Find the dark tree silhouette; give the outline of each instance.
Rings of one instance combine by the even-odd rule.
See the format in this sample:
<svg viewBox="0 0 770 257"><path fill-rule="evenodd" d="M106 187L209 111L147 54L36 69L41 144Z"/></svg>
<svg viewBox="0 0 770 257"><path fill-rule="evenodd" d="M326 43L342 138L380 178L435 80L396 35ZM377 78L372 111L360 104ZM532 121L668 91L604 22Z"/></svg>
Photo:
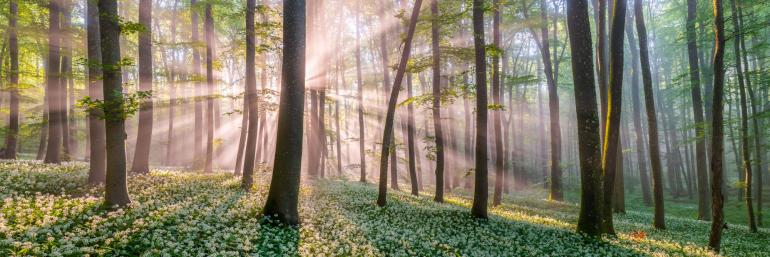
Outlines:
<svg viewBox="0 0 770 257"><path fill-rule="evenodd" d="M482 219L487 219L488 193L488 174L487 123L487 109L486 56L484 34L484 0L473 0L473 30L475 61L476 96L477 100L476 109L476 138L475 161L475 180L473 202L471 212L474 217Z"/></svg>
<svg viewBox="0 0 770 257"><path fill-rule="evenodd" d="M283 4L283 47L281 89L277 127L275 158L271 183L263 213L264 215L273 217L283 224L294 225L299 224L298 201L302 152L304 97L305 86L306 10L305 0L285 0Z"/></svg>
<svg viewBox="0 0 770 257"><path fill-rule="evenodd" d="M723 0L713 0L715 35L714 55L712 64L713 74L713 97L712 126L710 161L712 200L712 222L709 239L709 247L714 251L719 252L721 244L722 231L724 227L724 199L723 190L724 176L723 172L724 166L723 160L724 152L723 118L724 100L724 77L725 73L724 62L725 32L724 21Z"/></svg>

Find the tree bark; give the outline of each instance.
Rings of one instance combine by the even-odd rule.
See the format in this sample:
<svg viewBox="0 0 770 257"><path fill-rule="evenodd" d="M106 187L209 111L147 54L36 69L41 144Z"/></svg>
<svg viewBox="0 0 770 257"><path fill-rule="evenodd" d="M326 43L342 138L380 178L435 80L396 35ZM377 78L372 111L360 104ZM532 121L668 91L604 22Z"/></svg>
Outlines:
<svg viewBox="0 0 770 257"><path fill-rule="evenodd" d="M125 144L126 133L124 126L125 121L123 117L124 107L124 101L121 93L123 89L122 84L121 67L119 63L121 59L120 52L120 31L117 9L117 0L99 0L98 4L103 74L103 88L106 138L106 172L105 195L105 207L116 207L126 206L131 202L126 182L127 178L126 167Z"/></svg>
<svg viewBox="0 0 770 257"><path fill-rule="evenodd" d="M87 22L88 67L88 93L91 98L97 100L104 100L101 90L102 84L101 82L103 62L102 61L100 41L99 10L98 11L97 1L87 1ZM100 184L105 182L105 142L106 138L105 131L105 122L101 117L104 115L102 110L94 109L89 111L88 119L90 143L89 180L89 184Z"/></svg>
<svg viewBox="0 0 770 257"><path fill-rule="evenodd" d="M597 104L594 71L592 56L591 36L588 14L588 6L586 0L567 1L567 21L569 29L569 36L572 58L573 76L575 91L575 109L577 117L577 123L580 163L581 189L580 211L578 220L577 231L592 236L599 236L602 232L602 205L603 201L602 184L602 176L599 120Z"/></svg>
<svg viewBox="0 0 770 257"><path fill-rule="evenodd" d="M360 15L358 12L355 17L356 21L356 75L358 90L357 98L358 104L359 146L360 168L360 176L359 181L365 183L366 183L366 170L365 135L364 109L363 100L364 88L361 65L361 59L360 28L361 26L359 21ZM360 0L357 5L359 12L362 10Z"/></svg>
<svg viewBox="0 0 770 257"><path fill-rule="evenodd" d="M197 0L190 0L191 12L191 34L193 58L192 76L194 91L193 99L194 105L194 132L193 161L192 165L193 169L199 169L203 168L204 163L202 147L203 143L203 115L203 107L201 101L202 94L203 96L201 78L201 60L199 32L197 4Z"/></svg>
<svg viewBox="0 0 770 257"><path fill-rule="evenodd" d="M407 149L408 165L409 173L411 184L411 194L417 196L419 195L418 175L416 170L415 151L415 131L414 108L412 102L409 102L407 109ZM412 73L408 73L406 76L407 92L407 99L411 99L413 97L412 86Z"/></svg>
<svg viewBox="0 0 770 257"><path fill-rule="evenodd" d="M60 69L60 57L61 45L60 24L61 0L51 0L49 3L49 23L48 64L46 74L46 97L48 118L47 129L48 131L46 152L45 156L44 163L61 163L61 158L62 130L61 111L59 102L61 98L60 87L60 80L61 76Z"/></svg>
<svg viewBox="0 0 770 257"><path fill-rule="evenodd" d="M243 174L241 186L242 190L250 190L253 185L253 176L255 164L258 123L258 108L256 83L255 60L255 18L256 0L247 0L246 21L246 69L244 105L247 109L244 113L247 117L247 127L242 127L242 129L247 131L246 135L245 152L243 164Z"/></svg>
<svg viewBox="0 0 770 257"><path fill-rule="evenodd" d="M475 161L475 182L472 208L471 212L474 217L482 219L487 219L488 185L487 121L488 105L487 107L486 57L484 33L484 0L473 0L473 31L475 59L476 101L476 138Z"/></svg>
<svg viewBox="0 0 770 257"><path fill-rule="evenodd" d="M650 190L649 178L647 166L646 148L644 141L644 134L641 119L641 107L640 86L639 79L641 75L641 70L639 58L639 52L637 47L638 43L633 34L633 26L631 15L628 15L626 34L628 39L631 56L631 61L633 72L631 89L632 95L633 120L637 157L637 163L644 204L647 206L652 206L652 198Z"/></svg>
<svg viewBox="0 0 770 257"><path fill-rule="evenodd" d="M504 165L503 167L504 158L503 153L501 113L504 110L495 108L492 113L494 138L495 145L494 150L495 161L494 162L495 180L492 206L500 205L502 195L503 177ZM498 53L492 56L492 96L493 104L502 108L500 82L500 57ZM501 20L500 13L500 4L499 0L493 0L493 7L494 11L493 18L493 44L496 49L501 49L501 39L500 24Z"/></svg>
<svg viewBox="0 0 770 257"><path fill-rule="evenodd" d="M204 172L209 173L213 172L213 145L215 124L214 117L214 80L213 75L214 39L212 7L210 3L206 3L205 12L205 22L204 26L206 45L206 69L207 87L205 120L206 126L206 150Z"/></svg>
<svg viewBox="0 0 770 257"><path fill-rule="evenodd" d="M151 28L152 16L152 0L140 0L139 5L139 23L145 28L138 33L138 56L139 76L138 91L152 92L153 86L152 30ZM135 153L131 169L131 173L149 173L149 164L150 146L152 141L153 119L153 103L152 99L147 99L141 103L138 116L139 120Z"/></svg>
<svg viewBox="0 0 770 257"><path fill-rule="evenodd" d="M444 199L445 177L444 165L445 163L443 130L441 122L441 78L440 61L441 63L439 44L439 35L438 7L437 0L431 0L431 13L432 17L431 24L431 38L432 64L432 111L434 130L436 153L436 163L435 172L436 183L435 188L434 201L441 203Z"/></svg>
<svg viewBox="0 0 770 257"><path fill-rule="evenodd" d="M714 0L713 5L714 12L715 40L715 45L713 63L712 67L713 71L713 94L712 131L710 161L712 198L712 223L709 238L709 248L718 253L720 249L722 231L724 227L724 213L723 209L724 205L723 184L723 156L724 152L723 139L723 108L724 74L725 76L724 64L725 30L724 25L723 0Z"/></svg>
<svg viewBox="0 0 770 257"><path fill-rule="evenodd" d="M10 101L9 106L10 113L9 117L8 130L6 135L5 150L5 159L16 159L16 155L17 141L19 129L19 91L18 87L19 73L17 28L18 10L17 0L9 0L9 7L8 34L9 47L10 71L8 72L9 76L9 83L8 88Z"/></svg>
<svg viewBox="0 0 770 257"><path fill-rule="evenodd" d="M298 200L302 154L303 117L305 82L305 50L306 17L305 0L285 0L283 4L283 34L282 81L277 130L274 166L270 187L263 212L264 216L271 216L281 223L289 225L299 225Z"/></svg>

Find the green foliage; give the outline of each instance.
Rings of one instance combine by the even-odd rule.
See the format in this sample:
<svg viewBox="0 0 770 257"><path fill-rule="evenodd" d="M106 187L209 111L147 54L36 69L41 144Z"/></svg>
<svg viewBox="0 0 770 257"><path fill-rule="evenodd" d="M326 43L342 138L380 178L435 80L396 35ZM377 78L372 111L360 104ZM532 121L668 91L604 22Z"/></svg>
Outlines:
<svg viewBox="0 0 770 257"><path fill-rule="evenodd" d="M77 101L76 107L84 109L87 112L103 120L124 120L136 113L141 107L143 102L151 100L152 96L152 91L137 91L133 93L112 92L117 100L112 101L93 99L89 96L87 96Z"/></svg>

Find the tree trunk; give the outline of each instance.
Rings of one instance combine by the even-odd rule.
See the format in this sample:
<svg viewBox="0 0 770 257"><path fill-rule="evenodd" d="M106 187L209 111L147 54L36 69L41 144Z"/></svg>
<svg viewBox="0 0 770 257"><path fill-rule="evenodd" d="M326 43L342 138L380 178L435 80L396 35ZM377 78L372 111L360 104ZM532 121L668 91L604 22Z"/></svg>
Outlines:
<svg viewBox="0 0 770 257"><path fill-rule="evenodd" d="M762 186L763 182L762 178L763 168L763 159L762 145L763 147L762 133L760 129L762 127L757 106L761 104L760 98L757 98L751 83L751 75L746 75L746 85L749 98L751 101L752 124L754 133L754 148L756 156L755 166L754 170L756 171L756 189L757 207L755 220L756 220L754 227L762 226L762 217L761 213L762 197ZM740 39L743 61L746 73L751 74L748 59L748 55L746 47L745 39L742 35ZM737 9L739 13L738 18L742 27L743 21L743 10L741 6ZM748 199L749 206L752 205Z"/></svg>
<svg viewBox="0 0 770 257"><path fill-rule="evenodd" d="M139 23L145 28L138 33L138 58L139 74L138 91L152 92L153 87L152 33L151 25L152 17L152 0L140 0L139 5ZM138 116L139 120L137 131L137 138L135 152L133 162L131 168L132 173L149 173L149 164L150 146L152 141L153 119L153 103L151 98L142 102Z"/></svg>
<svg viewBox="0 0 770 257"><path fill-rule="evenodd" d="M126 182L127 178L126 167L125 144L126 133L124 126L125 121L123 117L124 100L118 92L122 92L122 86L121 67L117 64L121 61L119 40L120 34L119 22L116 18L118 8L116 0L100 0L98 4L101 41L101 49L103 72L103 88L105 120L106 148L106 172L105 195L105 207L127 206L131 202Z"/></svg>
<svg viewBox="0 0 770 257"><path fill-rule="evenodd" d="M70 111L68 100L68 89L72 84L70 79L72 75L72 38L71 13L73 6L71 0L61 0L60 4L62 8L60 9L61 15L60 25L61 69L59 80L59 84L57 106L60 121L61 123L60 127L62 135L61 141L63 154L61 158L64 162L72 160L71 130L68 115Z"/></svg>
<svg viewBox="0 0 770 257"><path fill-rule="evenodd" d="M192 165L193 169L202 169L204 164L202 148L203 141L203 107L200 100L203 93L200 81L202 76L201 73L201 57L199 43L199 38L198 13L196 9L197 0L190 0L191 10L191 34L193 57L192 77L194 90L193 100L194 102L194 132L193 161Z"/></svg>
<svg viewBox="0 0 770 257"><path fill-rule="evenodd" d="M10 102L9 107L10 111L8 129L6 136L5 149L5 159L16 159L17 140L19 129L19 93L18 84L19 76L18 47L17 30L18 8L17 0L9 0L9 7L8 34L10 60L9 83L8 87Z"/></svg>
<svg viewBox="0 0 770 257"><path fill-rule="evenodd" d="M741 139L741 146L745 188L744 191L744 200L747 207L748 223L750 232L757 233L757 228L753 207L752 188L752 179L753 177L751 161L751 153L749 145L749 129L748 124L749 116L747 104L746 88L742 66L741 52L740 43L742 39L742 30L739 19L736 0L731 0L732 20L734 31L734 40L733 38L734 47L735 65L737 73L740 99L741 127L740 135Z"/></svg>
<svg viewBox="0 0 770 257"><path fill-rule="evenodd" d="M698 220L710 220L708 190L708 176L707 172L708 168L706 161L705 129L703 106L700 89L701 85L700 78L700 71L698 59L697 38L695 28L697 5L697 0L687 0L688 11L686 27L689 68L694 119L696 135L696 167L698 180Z"/></svg>
<svg viewBox="0 0 770 257"><path fill-rule="evenodd" d="M561 138L560 113L558 91L558 87L556 83L556 77L559 75L554 71L558 66L558 64L553 64L550 58L551 57L548 30L548 25L547 8L545 0L540 0L541 10L541 19L543 24L541 25L542 43L542 53L544 64L544 71L548 85L549 101L550 131L551 165L550 174L550 186L549 199L559 201L563 201L562 178L561 155ZM554 54L554 61L556 59Z"/></svg>
<svg viewBox="0 0 770 257"><path fill-rule="evenodd" d="M176 83L178 68L176 55L171 55L171 67L168 75L169 85L168 83L169 91L169 108L167 132L167 137L166 144L167 142L165 161L167 166L176 165L176 156L172 155L177 151L176 142L174 138L175 105L179 102L176 95ZM177 28L178 12L177 7L179 0L175 0L172 11L171 26L171 44L176 45Z"/></svg>
<svg viewBox="0 0 770 257"><path fill-rule="evenodd" d="M599 236L602 232L602 207L603 199L602 186L601 147L594 72L592 57L591 35L588 14L588 6L586 0L567 1L567 21L569 29L569 37L571 49L575 97L575 109L577 117L577 123L580 163L581 189L580 211L578 220L577 231L592 236Z"/></svg>
<svg viewBox="0 0 770 257"><path fill-rule="evenodd" d="M486 61L486 57L484 33L484 1L480 0L473 0L473 32L475 56L475 63L476 67L475 71L476 89L476 138L475 161L475 182L472 208L471 212L474 217L482 219L487 219L488 186L487 125L487 118L488 108L487 104Z"/></svg>
<svg viewBox="0 0 770 257"><path fill-rule="evenodd" d="M407 34L405 39L401 58L399 64L394 82L388 102L388 106L383 134L380 164L380 172L377 205L381 207L386 205L388 156L391 151L390 146L392 145L395 108L398 100L398 96L404 76L407 64L411 51L412 40L416 29L416 25L422 3L422 0L416 0L413 9Z"/></svg>
<svg viewBox="0 0 770 257"><path fill-rule="evenodd" d="M416 170L415 151L415 131L414 108L412 102L409 102L407 109L407 153L409 174L411 183L411 194L417 196L419 195L418 175ZM413 97L412 88L412 73L408 73L406 76L407 92L407 99L411 99Z"/></svg>
<svg viewBox="0 0 770 257"><path fill-rule="evenodd" d="M298 200L302 154L303 117L305 82L305 54L306 12L304 0L285 0L283 4L283 34L282 81L277 130L274 167L270 187L263 212L264 216L272 216L280 222L289 225L295 225L299 224Z"/></svg>
<svg viewBox="0 0 770 257"><path fill-rule="evenodd" d="M648 140L652 174L653 201L654 209L654 227L658 229L665 229L664 208L662 172L662 167L660 157L658 128L655 108L655 100L653 94L652 81L650 67L647 32L644 20L643 11L642 0L635 0L634 7L634 14L639 43L639 47L644 90L645 106L647 114L648 130Z"/></svg>
<svg viewBox="0 0 770 257"><path fill-rule="evenodd" d="M501 101L500 78L500 57L498 53L492 56L492 96L493 104L501 108L494 108L492 114L493 123L494 151L495 160L494 163L495 179L493 199L493 206L501 205L503 174L504 168L503 163L504 159L503 152L501 114L503 105ZM501 49L501 42L500 24L501 20L500 13L500 5L499 0L493 0L494 11L493 18L493 44L496 49Z"/></svg>
<svg viewBox="0 0 770 257"><path fill-rule="evenodd" d="M102 61L100 41L99 11L96 1L87 1L87 24L88 64L88 95L93 99L100 100L104 99L101 89L102 85L101 81L102 77ZM93 109L89 111L88 123L89 125L90 148L89 175L89 184L100 184L105 182L105 137L105 121L101 118L104 110Z"/></svg>
<svg viewBox="0 0 770 257"><path fill-rule="evenodd" d="M362 73L361 63L360 24L359 20L360 18L360 14L356 14L356 57L356 77L358 89L357 99L358 103L359 146L360 168L360 176L359 181L365 183L366 183L366 164L365 141L365 133L364 110L363 100L364 88ZM359 11L362 10L360 0L357 7Z"/></svg>
<svg viewBox="0 0 770 257"><path fill-rule="evenodd" d="M204 172L209 173L213 172L213 158L214 122L214 79L213 77L214 39L212 7L210 3L207 3L205 9L205 22L204 26L206 46L206 71L207 85L205 122L206 124L206 150Z"/></svg>
<svg viewBox="0 0 770 257"><path fill-rule="evenodd" d="M247 115L247 125L241 129L247 131L243 162L243 174L241 188L248 191L253 187L253 176L255 163L258 125L258 110L256 80L255 65L255 19L254 14L256 7L256 0L247 0L246 25L246 66L244 106L244 115ZM301 90L300 97L304 98ZM302 118L302 114L298 117ZM302 157L299 157L300 162ZM303 52L305 50L300 48ZM300 129L300 135L302 134Z"/></svg>
<svg viewBox="0 0 770 257"><path fill-rule="evenodd" d="M432 92L433 96L432 101L432 112L434 129L436 156L435 178L436 178L434 201L441 203L444 199L444 162L444 148L443 131L441 121L441 80L439 39L439 35L438 7L437 0L431 0L431 14L433 18L431 21L431 40L432 62Z"/></svg>
<svg viewBox="0 0 770 257"><path fill-rule="evenodd" d="M712 131L710 161L710 167L712 178L711 182L712 196L712 222L709 239L709 247L717 253L720 249L722 231L724 227L724 213L723 209L724 205L723 186L723 156L724 152L723 139L723 103L724 77L725 73L724 66L724 49L726 41L725 36L723 5L722 0L714 0L713 5L714 10L715 42L714 57L712 66L714 79L713 94Z"/></svg>
<svg viewBox="0 0 770 257"><path fill-rule="evenodd" d="M641 75L641 71L639 57L639 52L637 47L638 43L633 34L633 24L631 20L631 15L627 15L628 19L626 26L626 34L628 39L631 56L631 61L633 69L632 83L631 88L632 93L633 119L635 139L637 150L637 158L640 182L643 196L643 201L646 206L652 206L652 198L650 190L649 177L647 167L647 160L645 152L646 150L644 142L643 129L641 119L641 110L640 87L639 79Z"/></svg>
<svg viewBox="0 0 770 257"><path fill-rule="evenodd" d="M60 89L60 41L60 18L61 0L51 0L49 4L49 31L48 54L48 64L46 74L46 97L48 116L47 130L48 130L46 153L44 163L61 163L61 158L60 154L62 138L61 110L59 104L61 98Z"/></svg>

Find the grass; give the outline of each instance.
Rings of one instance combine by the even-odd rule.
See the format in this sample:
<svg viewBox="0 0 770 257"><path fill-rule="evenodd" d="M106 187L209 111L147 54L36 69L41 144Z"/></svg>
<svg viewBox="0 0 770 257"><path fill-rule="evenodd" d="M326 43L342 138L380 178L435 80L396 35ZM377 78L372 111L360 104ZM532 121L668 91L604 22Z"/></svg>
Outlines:
<svg viewBox="0 0 770 257"><path fill-rule="evenodd" d="M574 232L578 206L574 204L545 201L536 193L507 196L502 206L490 208L490 220L476 220L469 215L470 198L459 190L449 195L445 204L433 203L431 195L412 196L403 192L390 192L386 208L375 207L376 186L354 182L325 180L304 183L300 191L302 224L299 228L275 226L269 221L259 217L267 192L269 173L258 173L254 189L249 192L240 192L238 179L226 174L206 175L173 171L155 171L148 175L131 176L128 183L133 202L128 208L112 211L100 209L102 190L86 186L86 166L79 164L52 166L31 162L0 162L0 252L0 256L210 256L529 256L715 256L704 248L707 239L709 223L671 215L667 217L668 231L656 231L651 228L649 210L629 206L627 214L615 216L618 238L593 239ZM770 231L763 229L760 234L750 234L743 225L732 225L725 233L723 256L770 256Z"/></svg>

